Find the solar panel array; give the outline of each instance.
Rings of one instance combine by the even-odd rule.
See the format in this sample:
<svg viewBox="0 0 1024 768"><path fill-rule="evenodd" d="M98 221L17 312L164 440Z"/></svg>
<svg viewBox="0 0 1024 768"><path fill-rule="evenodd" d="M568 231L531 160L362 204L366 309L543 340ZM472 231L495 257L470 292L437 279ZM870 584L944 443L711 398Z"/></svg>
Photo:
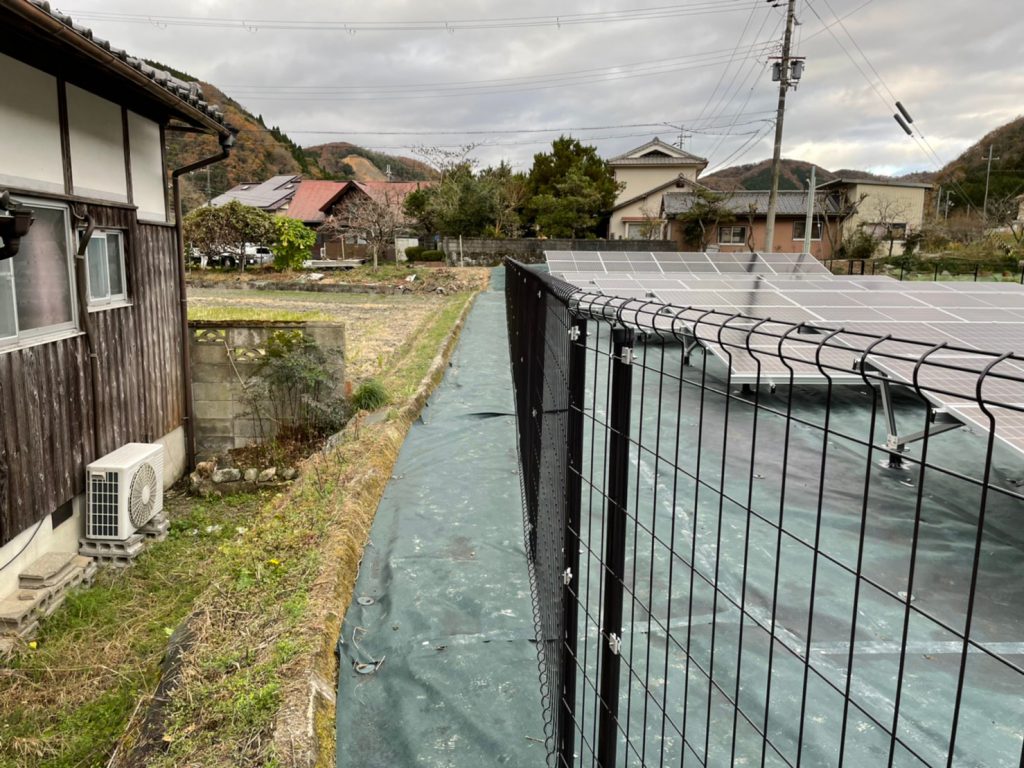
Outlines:
<svg viewBox="0 0 1024 768"><path fill-rule="evenodd" d="M864 382L857 366L867 348L886 335L920 342L914 345L888 340L872 347L871 366L897 382L921 385L923 395L962 421L988 430L992 422L973 394L980 375L995 358L981 353L995 351L1024 355L1024 287L1013 283L901 282L884 276L858 277L835 276L809 254L774 254L549 252L548 262L551 273L588 292L628 300L626 316L633 311L638 325L689 334L730 367L734 382L824 382L827 378L839 383ZM1024 409L1024 362L1013 359L999 363L985 380L983 397ZM998 437L1024 452L1024 412L993 407L998 417ZM939 343L956 349L942 348L927 356L930 365L916 367L916 359ZM666 313L643 302L655 302L688 309ZM824 344L829 332L843 329ZM803 324L797 333L792 325Z"/></svg>

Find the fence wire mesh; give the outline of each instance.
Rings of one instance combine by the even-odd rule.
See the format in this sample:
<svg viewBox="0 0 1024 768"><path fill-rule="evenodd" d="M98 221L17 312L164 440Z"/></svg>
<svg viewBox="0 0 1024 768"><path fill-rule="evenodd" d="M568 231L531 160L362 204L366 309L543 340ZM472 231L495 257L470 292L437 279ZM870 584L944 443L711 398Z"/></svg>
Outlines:
<svg viewBox="0 0 1024 768"><path fill-rule="evenodd" d="M1024 457L1017 449L1024 404L1004 399L1024 382L1021 358L910 340L834 331L587 293L511 261L506 279L511 360L516 399L526 539L533 589L550 764L560 766L1024 766L1024 587L1019 576L1024 542ZM953 421L946 410L974 417Z"/></svg>

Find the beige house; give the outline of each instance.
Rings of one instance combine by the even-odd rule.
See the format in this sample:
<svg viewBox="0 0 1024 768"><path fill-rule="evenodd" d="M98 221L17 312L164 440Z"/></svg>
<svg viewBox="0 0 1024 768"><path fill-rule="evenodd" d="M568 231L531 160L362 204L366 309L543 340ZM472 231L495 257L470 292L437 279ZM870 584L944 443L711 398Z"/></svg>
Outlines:
<svg viewBox="0 0 1024 768"><path fill-rule="evenodd" d="M649 142L609 161L617 181L624 185L616 200L609 224L609 239L662 239L665 234L665 227L660 215L663 193L695 187L698 175L707 167L707 161L655 138Z"/></svg>
<svg viewBox="0 0 1024 768"><path fill-rule="evenodd" d="M863 228L880 239L886 240L886 249L891 238L897 252L902 250L902 245L908 232L920 231L923 226L926 194L932 188L931 184L897 181L887 181L843 177L818 185L818 190L838 192L843 209L853 205L857 211L844 222L843 237L859 228Z"/></svg>

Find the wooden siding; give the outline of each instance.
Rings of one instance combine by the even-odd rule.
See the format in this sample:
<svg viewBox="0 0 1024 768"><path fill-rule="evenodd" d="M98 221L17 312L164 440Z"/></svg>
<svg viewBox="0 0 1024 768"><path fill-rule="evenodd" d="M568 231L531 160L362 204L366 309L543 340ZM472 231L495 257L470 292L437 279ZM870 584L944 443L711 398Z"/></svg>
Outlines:
<svg viewBox="0 0 1024 768"><path fill-rule="evenodd" d="M79 324L90 334L0 354L0 546L47 515L85 489L84 468L89 462L130 441L151 442L178 428L183 422L183 386L176 245L176 232L173 227L138 223L133 209L89 204L88 209L98 227L124 230L126 274L131 306L90 313ZM95 365L90 365L90 351L96 353Z"/></svg>

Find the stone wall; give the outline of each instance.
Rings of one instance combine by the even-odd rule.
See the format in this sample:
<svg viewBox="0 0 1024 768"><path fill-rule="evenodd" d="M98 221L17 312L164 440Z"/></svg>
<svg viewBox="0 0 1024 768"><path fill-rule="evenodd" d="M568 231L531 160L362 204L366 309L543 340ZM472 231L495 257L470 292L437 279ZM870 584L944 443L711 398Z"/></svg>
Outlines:
<svg viewBox="0 0 1024 768"><path fill-rule="evenodd" d="M327 355L329 367L342 388L345 375L345 337L343 324L315 322L190 321L191 364L197 457L203 459L273 436L273 424L265 418L261 423L253 418L243 396L245 382L256 374L266 354L267 343L274 332L299 330L316 342Z"/></svg>
<svg viewBox="0 0 1024 768"><path fill-rule="evenodd" d="M500 264L506 256L527 263L539 263L544 261L543 251L644 251L673 252L678 250L676 243L670 240L578 239L501 239L463 238L461 252L466 266L492 266ZM449 264L460 265L460 247L458 238L443 238L440 248L446 253Z"/></svg>

